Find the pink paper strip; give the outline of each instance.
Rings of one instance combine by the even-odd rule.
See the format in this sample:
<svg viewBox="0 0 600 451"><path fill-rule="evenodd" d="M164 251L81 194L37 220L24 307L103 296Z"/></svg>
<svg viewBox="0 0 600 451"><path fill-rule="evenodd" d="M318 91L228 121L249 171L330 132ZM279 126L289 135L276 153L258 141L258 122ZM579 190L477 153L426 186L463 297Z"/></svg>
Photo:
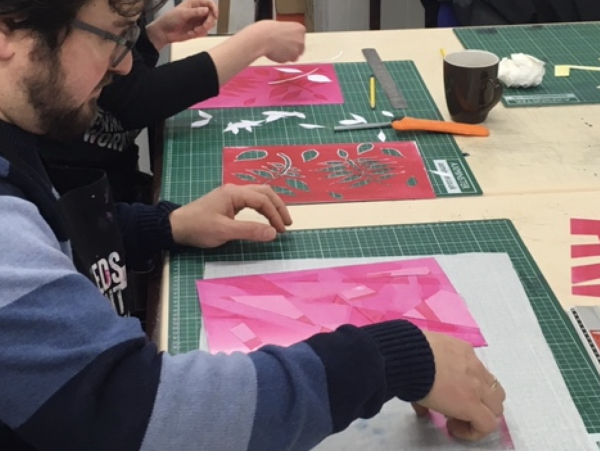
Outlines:
<svg viewBox="0 0 600 451"><path fill-rule="evenodd" d="M199 103L190 108L195 109L290 106L309 105L343 104L343 97L334 66L330 64L306 65L285 66L285 69L296 69L306 74L316 69L313 74L326 77L332 81L325 83L313 82L307 77L278 84L269 84L269 82L293 78L299 73L285 73L277 70L276 66L255 66L246 68L220 88L219 96Z"/></svg>
<svg viewBox="0 0 600 451"><path fill-rule="evenodd" d="M425 329L447 333L477 346L485 346L486 342L465 304L433 257L412 260L279 273L205 280L196 281L210 350L214 352L251 351L267 343L289 345L307 338L317 332L333 330L344 324L362 326L392 319L406 319Z"/></svg>
<svg viewBox="0 0 600 451"><path fill-rule="evenodd" d="M572 294L574 295L581 296L596 297L600 298L600 285L596 284L595 285L573 286L572 289Z"/></svg>
<svg viewBox="0 0 600 451"><path fill-rule="evenodd" d="M596 235L600 240L600 220L585 219L571 218L571 235Z"/></svg>
<svg viewBox="0 0 600 451"><path fill-rule="evenodd" d="M591 257L600 256L600 244L577 244L571 246L571 258L576 258Z"/></svg>
<svg viewBox="0 0 600 451"><path fill-rule="evenodd" d="M600 279L600 264L592 264L586 265L576 266L572 267L572 274L571 276L573 284L576 284L598 279Z"/></svg>

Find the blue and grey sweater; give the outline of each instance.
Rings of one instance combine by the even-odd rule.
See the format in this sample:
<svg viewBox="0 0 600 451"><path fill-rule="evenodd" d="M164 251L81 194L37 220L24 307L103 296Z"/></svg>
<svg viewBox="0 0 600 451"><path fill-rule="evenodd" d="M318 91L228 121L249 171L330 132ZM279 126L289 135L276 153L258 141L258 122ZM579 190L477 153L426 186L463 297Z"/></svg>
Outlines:
<svg viewBox="0 0 600 451"><path fill-rule="evenodd" d="M432 352L422 332L408 322L396 321L360 328L344 326L332 333L317 335L290 347L267 346L249 354L213 355L197 351L179 355L158 352L154 344L147 340L137 319L119 317L94 284L75 269L55 205L53 191L38 154L36 137L12 126L0 122L0 142L7 152L0 148L0 449L4 451L23 450L53 451L86 450L128 451L139 450L192 450L221 451L308 450L329 435L344 429L355 419L372 417L392 396L411 401L425 397L433 384L435 369ZM172 244L164 207L119 206L126 251L131 253L142 248L154 250Z"/></svg>

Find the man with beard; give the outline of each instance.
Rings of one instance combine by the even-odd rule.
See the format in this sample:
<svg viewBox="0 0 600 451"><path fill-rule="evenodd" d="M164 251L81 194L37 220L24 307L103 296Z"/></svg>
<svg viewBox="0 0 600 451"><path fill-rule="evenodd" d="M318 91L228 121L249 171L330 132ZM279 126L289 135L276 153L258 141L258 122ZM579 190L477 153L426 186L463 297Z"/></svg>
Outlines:
<svg viewBox="0 0 600 451"><path fill-rule="evenodd" d="M265 186L222 187L185 206L112 205L105 178L94 171L70 172L45 165L38 153L38 136L67 139L85 129L96 115L96 100L110 76L126 74L131 68L139 14L148 6L144 0L0 0L0 151L0 401L0 449L5 450L221 450L310 449L327 436L344 429L355 419L372 417L393 396L413 403L421 415L430 408L447 415L449 432L460 438L478 439L493 431L503 410L504 391L466 342L424 331L405 321L392 321L364 327L343 326L334 332L318 334L290 347L266 346L250 354L210 355L198 351L175 356L160 352L147 340L137 320L116 314L126 308L123 265L138 256L179 246L213 247L233 239L272 240L292 222L285 205ZM233 220L242 208L254 208L268 219L269 225Z"/></svg>
<svg viewBox="0 0 600 451"><path fill-rule="evenodd" d="M50 142L42 149L44 157L50 162L73 167L96 168L106 172L114 199L118 201L152 203L152 177L138 170L139 149L134 141L143 128L150 127L150 131L157 123L199 102L218 95L219 87L261 56L280 63L298 60L304 49L305 28L300 24L291 22L263 21L249 25L217 46L179 61L164 64L156 67L160 50L169 44L203 36L214 26L219 10L211 0L185 0L176 7L161 15L146 26L144 19L140 20L140 36L133 50L134 61L132 71L125 76L116 76L111 84L102 93L98 101L100 111L93 124L80 136L66 144Z"/></svg>

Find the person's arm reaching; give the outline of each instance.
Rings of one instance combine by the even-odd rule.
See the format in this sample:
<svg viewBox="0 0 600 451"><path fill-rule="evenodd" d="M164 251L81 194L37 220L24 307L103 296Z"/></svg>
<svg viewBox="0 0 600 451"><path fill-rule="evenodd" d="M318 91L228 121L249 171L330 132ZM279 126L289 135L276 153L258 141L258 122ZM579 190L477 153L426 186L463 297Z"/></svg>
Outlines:
<svg viewBox="0 0 600 451"><path fill-rule="evenodd" d="M207 35L209 30L213 28L218 18L218 6L210 0L185 0L174 8L161 15L146 27L148 37L156 49L159 51L165 46L171 43L186 41L192 38L202 37Z"/></svg>
<svg viewBox="0 0 600 451"><path fill-rule="evenodd" d="M275 449L308 450L330 434L344 429L353 419L373 417L387 399L397 396L406 401L418 401L468 425L452 432L473 439L491 432L496 425L492 417L502 414L503 392L466 343L448 337L423 332L405 320L363 327L344 326L333 333L319 334L290 347L266 346L250 354L217 355L195 352L173 356L157 352L155 346L147 341L137 320L119 317L89 279L78 273L34 205L20 197L0 196L0 209L12 212L0 219L0 379L0 424L39 451L97 449L119 451L225 449L235 451Z"/></svg>
<svg viewBox="0 0 600 451"><path fill-rule="evenodd" d="M225 185L182 207L164 200L155 205L115 203L116 216L122 236L129 265L149 259L158 252L164 250L175 250L185 247L212 248L233 240L250 240L260 242L272 241L292 223L291 217L283 201L270 187L263 185L249 185L245 186ZM245 208L253 209L263 215L268 221L269 225L256 222L235 220L235 215Z"/></svg>
<svg viewBox="0 0 600 451"><path fill-rule="evenodd" d="M242 70L259 58L264 57L277 63L295 62L303 54L305 47L305 26L295 22L280 22L268 20L263 20L246 27L219 45L208 51L217 69L219 81L221 86Z"/></svg>
<svg viewBox="0 0 600 451"><path fill-rule="evenodd" d="M259 58L263 56L280 63L297 60L304 50L305 29L301 24L290 22L262 21L252 24L208 51L153 68L147 66L142 56L134 52L134 62L132 70L127 76L118 77L104 89L98 104L120 120L126 129L140 129L167 118L201 101L218 95L220 87L243 69Z"/></svg>

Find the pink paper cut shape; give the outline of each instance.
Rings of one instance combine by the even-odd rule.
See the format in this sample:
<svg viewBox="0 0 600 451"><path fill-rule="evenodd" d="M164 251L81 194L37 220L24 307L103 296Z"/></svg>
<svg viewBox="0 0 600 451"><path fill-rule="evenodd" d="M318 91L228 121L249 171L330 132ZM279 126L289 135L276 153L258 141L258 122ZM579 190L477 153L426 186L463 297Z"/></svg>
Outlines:
<svg viewBox="0 0 600 451"><path fill-rule="evenodd" d="M401 276L422 275L426 275L430 273L429 268L426 267L422 268L412 268L404 270L400 270L388 272L372 273L368 274L369 277L375 277L388 276L397 277Z"/></svg>
<svg viewBox="0 0 600 451"><path fill-rule="evenodd" d="M291 303L283 296L279 295L272 296L256 295L251 296L233 296L231 297L234 301L260 309L270 311L293 319L297 319L303 316L303 313Z"/></svg>
<svg viewBox="0 0 600 451"><path fill-rule="evenodd" d="M203 280L196 281L203 317L211 352L251 351L265 344L291 345L321 331L331 331L343 324L361 326L392 319L407 319L425 329L444 332L467 341L474 346L486 346L485 340L464 302L434 258L424 258L411 260L259 275ZM373 273L381 273L381 277L368 277Z"/></svg>
<svg viewBox="0 0 600 451"><path fill-rule="evenodd" d="M600 239L600 220L583 219L575 218L571 218L571 235L594 235Z"/></svg>
<svg viewBox="0 0 600 451"><path fill-rule="evenodd" d="M572 283L576 284L593 280L600 279L600 264L592 264L586 265L576 266L572 267Z"/></svg>
<svg viewBox="0 0 600 451"><path fill-rule="evenodd" d="M357 286L340 292L340 296L347 301L350 301L357 298L375 293L373 290L363 285L359 285Z"/></svg>
<svg viewBox="0 0 600 451"><path fill-rule="evenodd" d="M330 64L304 65L286 66L286 68L300 70L303 74L318 69L312 74L325 76L332 81L328 83L311 82L307 76L299 79L278 84L270 85L269 82L291 78L299 74L284 73L276 69L276 66L255 66L246 68L220 88L219 96L196 104L190 108L198 109L287 106L339 104L343 104L343 96L334 66Z"/></svg>
<svg viewBox="0 0 600 451"><path fill-rule="evenodd" d="M268 184L288 204L323 203L434 198L435 194L418 147L415 141L380 142L289 145L249 147L228 147L223 149L223 183L242 184ZM427 268L415 268L416 275Z"/></svg>
<svg viewBox="0 0 600 451"><path fill-rule="evenodd" d="M600 284L596 284L592 285L588 285L574 286L572 288L572 294L577 296L600 297Z"/></svg>
<svg viewBox="0 0 600 451"><path fill-rule="evenodd" d="M575 258L592 257L600 256L600 244L577 244L571 246L571 258Z"/></svg>

